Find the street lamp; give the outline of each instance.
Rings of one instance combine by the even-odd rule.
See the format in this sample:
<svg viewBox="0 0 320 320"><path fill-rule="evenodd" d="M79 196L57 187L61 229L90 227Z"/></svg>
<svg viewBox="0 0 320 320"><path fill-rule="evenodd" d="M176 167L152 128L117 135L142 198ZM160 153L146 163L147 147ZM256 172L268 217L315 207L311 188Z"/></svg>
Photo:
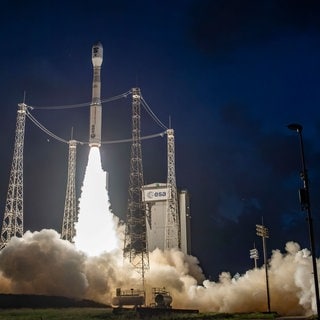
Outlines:
<svg viewBox="0 0 320 320"><path fill-rule="evenodd" d="M315 253L315 244L314 237L313 224L311 212L309 190L309 183L305 160L304 149L302 134L303 127L300 124L294 123L287 126L289 129L297 132L299 137L301 155L302 167L302 172L299 174L303 182L303 188L299 188L299 195L301 207L302 210L307 212L307 216L309 231L309 237L311 250L313 270L315 291L317 314L319 316L320 307L319 294L318 274L317 269L317 265Z"/></svg>
<svg viewBox="0 0 320 320"><path fill-rule="evenodd" d="M268 311L269 313L271 312L270 303L269 282L268 277L268 270L267 257L266 242L266 238L269 238L269 230L263 225L256 225L256 234L261 237L262 237L263 245L264 260L265 272L266 282L267 302Z"/></svg>

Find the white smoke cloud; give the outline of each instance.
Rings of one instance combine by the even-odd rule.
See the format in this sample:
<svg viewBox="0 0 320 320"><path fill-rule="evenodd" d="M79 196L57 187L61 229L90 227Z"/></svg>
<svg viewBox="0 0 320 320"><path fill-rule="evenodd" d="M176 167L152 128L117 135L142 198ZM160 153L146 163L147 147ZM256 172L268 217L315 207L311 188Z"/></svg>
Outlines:
<svg viewBox="0 0 320 320"><path fill-rule="evenodd" d="M131 283L136 284L134 281L135 274L130 265L124 264L122 260L122 253L120 250L101 254L100 256L90 257L75 248L75 246L68 241L61 239L59 234L53 230L44 229L39 232L26 232L22 238L13 237L7 245L0 253L0 269L1 273L0 284L3 293L13 293L58 295L77 298L87 298L106 303L110 302L110 298L116 287Z"/></svg>
<svg viewBox="0 0 320 320"><path fill-rule="evenodd" d="M117 286L124 289L141 288L141 281L137 272L133 270L131 265L123 261L121 249L94 257L90 257L75 248L73 244L61 239L57 231L45 229L39 232L26 232L22 238L13 238L0 253L0 285L3 293L15 293L57 295L78 298L85 298L109 304ZM216 282L204 279L198 260L194 257L185 255L178 250L162 251L157 249L150 254L150 269L146 274L147 292L151 292L152 287L165 287L173 297L173 306L177 308L195 308L201 311L224 312L243 312L266 311L266 292L264 268L250 270L236 280L227 272L222 273ZM311 301L314 296L313 289L312 263L309 251L300 249L298 243L290 242L286 245L285 254L275 249L270 260L269 275L271 310L283 315L309 315L315 309L314 300L312 306Z"/></svg>
<svg viewBox="0 0 320 320"><path fill-rule="evenodd" d="M184 308L196 308L202 311L225 312L251 312L258 311L262 312L267 310L265 272L264 267L248 271L237 279L232 278L228 272L223 272L217 282L206 280L201 285L197 285L201 273L196 276L190 276L189 270L199 270L197 259L187 261L185 256L180 252L171 251L169 255L158 250L151 253L151 269L148 279L154 285L165 285L174 297L174 306ZM271 310L283 315L308 315L315 311L315 302L313 298L313 288L311 258L308 250L300 250L298 243L288 242L286 246L286 252L282 253L278 250L273 251L268 271L270 292Z"/></svg>
<svg viewBox="0 0 320 320"><path fill-rule="evenodd" d="M79 297L85 294L88 283L84 271L86 259L85 255L80 252L75 250L72 244L60 239L60 235L53 230L43 230L40 232L26 232L22 238L18 238L14 237L0 253L0 267L2 274L2 282L4 278L10 284L9 293L32 293L57 295L62 294L69 297Z"/></svg>

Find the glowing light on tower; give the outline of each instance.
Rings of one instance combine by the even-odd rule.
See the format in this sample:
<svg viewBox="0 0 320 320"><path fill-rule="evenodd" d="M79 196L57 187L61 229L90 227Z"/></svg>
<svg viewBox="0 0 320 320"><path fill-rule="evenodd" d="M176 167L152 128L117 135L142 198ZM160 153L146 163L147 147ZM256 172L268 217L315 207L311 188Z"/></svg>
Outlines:
<svg viewBox="0 0 320 320"><path fill-rule="evenodd" d="M117 232L117 219L111 211L108 193L106 186L106 172L102 170L101 162L100 149L97 147L91 147L89 155L88 164L86 170L79 203L79 212L78 221L75 226L76 234L74 240L76 248L91 256L97 256L104 252L109 252L120 248L120 241Z"/></svg>

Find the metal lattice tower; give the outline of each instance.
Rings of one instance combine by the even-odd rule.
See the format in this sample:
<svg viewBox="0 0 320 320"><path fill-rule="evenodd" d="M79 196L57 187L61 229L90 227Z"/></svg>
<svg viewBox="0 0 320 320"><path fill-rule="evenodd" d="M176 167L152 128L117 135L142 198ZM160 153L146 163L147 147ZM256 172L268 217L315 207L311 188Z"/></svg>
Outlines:
<svg viewBox="0 0 320 320"><path fill-rule="evenodd" d="M65 201L63 222L62 227L61 238L73 242L75 234L75 223L77 220L76 192L75 182L76 168L76 152L77 140L70 140L69 143L68 169L68 175Z"/></svg>
<svg viewBox="0 0 320 320"><path fill-rule="evenodd" d="M180 226L178 210L177 189L176 185L175 164L175 152L174 129L167 129L167 163L168 168L167 175L167 184L170 191L170 196L167 202L166 219L165 242L165 249L177 248L181 248L180 237Z"/></svg>
<svg viewBox="0 0 320 320"><path fill-rule="evenodd" d="M23 152L24 144L25 124L27 105L23 103L20 103L17 113L16 128L14 150L10 174L9 183L2 226L1 235L1 241L0 248L3 248L10 240L13 236L22 237L23 235Z"/></svg>
<svg viewBox="0 0 320 320"><path fill-rule="evenodd" d="M144 272L149 269L149 257L147 245L146 226L146 216L145 207L142 201L141 187L144 185L143 176L142 155L141 146L140 123L140 104L141 96L139 88L132 88L132 136L131 155L130 164L129 187L129 193L127 217L124 248L124 257L128 258L137 271L141 273L143 285L144 287Z"/></svg>

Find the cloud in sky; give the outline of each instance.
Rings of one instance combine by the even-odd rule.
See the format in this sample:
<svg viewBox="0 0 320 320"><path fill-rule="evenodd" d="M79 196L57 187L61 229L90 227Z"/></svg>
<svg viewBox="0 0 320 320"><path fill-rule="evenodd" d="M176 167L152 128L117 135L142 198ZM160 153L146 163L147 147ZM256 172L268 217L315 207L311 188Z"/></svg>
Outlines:
<svg viewBox="0 0 320 320"><path fill-rule="evenodd" d="M293 30L301 32L312 30L319 32L320 28L319 18L320 10L320 5L318 1L314 0L309 0L305 1L301 0L282 0L262 1L246 0L242 1L232 0L220 0L214 1L207 0L199 2L194 2L191 12L193 19L191 30L194 42L201 50L208 54L212 54L221 52L225 53L243 47L262 44L284 34L288 34Z"/></svg>

